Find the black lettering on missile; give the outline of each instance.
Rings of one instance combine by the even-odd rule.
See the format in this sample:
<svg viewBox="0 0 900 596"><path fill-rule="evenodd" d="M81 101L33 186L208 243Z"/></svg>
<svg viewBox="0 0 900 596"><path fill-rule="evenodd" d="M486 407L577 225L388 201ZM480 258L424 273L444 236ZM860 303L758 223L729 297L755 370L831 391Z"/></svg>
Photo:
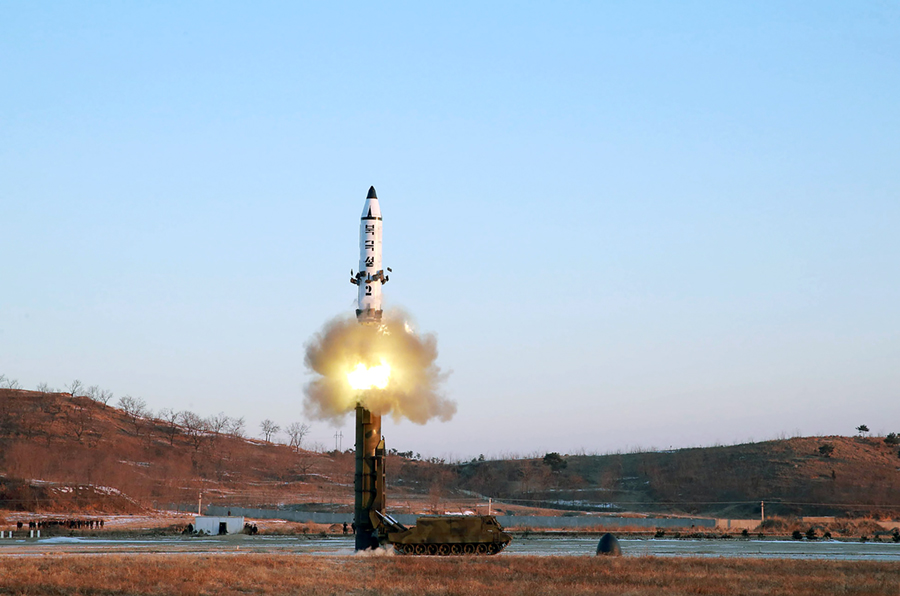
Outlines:
<svg viewBox="0 0 900 596"><path fill-rule="evenodd" d="M374 231L375 227L376 226L367 224L365 226L365 230L367 234L373 234L374 236Z"/></svg>
<svg viewBox="0 0 900 596"><path fill-rule="evenodd" d="M373 255L365 258L366 267L373 267L374 265L374 259Z"/></svg>
<svg viewBox="0 0 900 596"><path fill-rule="evenodd" d="M366 296L372 296L372 286L367 284L366 287Z"/></svg>
<svg viewBox="0 0 900 596"><path fill-rule="evenodd" d="M365 249L368 250L374 250L374 240L366 240L365 243Z"/></svg>

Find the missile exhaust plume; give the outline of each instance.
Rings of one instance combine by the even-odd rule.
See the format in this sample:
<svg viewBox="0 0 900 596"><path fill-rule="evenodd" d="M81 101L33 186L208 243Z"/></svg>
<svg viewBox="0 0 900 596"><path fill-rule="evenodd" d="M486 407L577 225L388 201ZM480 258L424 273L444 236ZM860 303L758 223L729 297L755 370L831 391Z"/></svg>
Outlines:
<svg viewBox="0 0 900 596"><path fill-rule="evenodd" d="M442 395L440 389L446 376L437 365L437 340L433 334L418 335L407 323L408 317L400 310L386 311L380 325L360 325L354 317L340 316L330 321L306 345L305 364L316 376L304 389L304 411L312 419L339 421L359 403L376 415L391 415L395 421L405 418L421 425L434 418L447 421L456 413L456 404Z"/></svg>

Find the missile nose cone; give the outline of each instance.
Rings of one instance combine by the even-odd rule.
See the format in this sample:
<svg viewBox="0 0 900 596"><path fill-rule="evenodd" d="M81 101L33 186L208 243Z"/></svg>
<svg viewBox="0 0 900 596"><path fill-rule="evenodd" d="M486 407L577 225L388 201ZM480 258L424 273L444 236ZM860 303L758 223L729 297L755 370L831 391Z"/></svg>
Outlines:
<svg viewBox="0 0 900 596"><path fill-rule="evenodd" d="M377 199L376 191L375 190L374 186L370 186L370 188L367 195L367 199Z"/></svg>

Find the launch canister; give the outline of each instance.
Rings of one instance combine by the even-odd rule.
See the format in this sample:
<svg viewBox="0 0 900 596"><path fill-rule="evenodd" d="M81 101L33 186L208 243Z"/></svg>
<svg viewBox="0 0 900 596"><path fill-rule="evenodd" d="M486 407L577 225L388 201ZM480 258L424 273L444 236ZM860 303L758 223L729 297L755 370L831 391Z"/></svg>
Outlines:
<svg viewBox="0 0 900 596"><path fill-rule="evenodd" d="M359 243L360 254L359 261L359 270L355 275L351 269L351 283L358 285L358 303L356 313L359 322L365 324L379 324L382 318L382 287L389 279L382 267L382 217L375 189L373 185L368 192L361 217Z"/></svg>

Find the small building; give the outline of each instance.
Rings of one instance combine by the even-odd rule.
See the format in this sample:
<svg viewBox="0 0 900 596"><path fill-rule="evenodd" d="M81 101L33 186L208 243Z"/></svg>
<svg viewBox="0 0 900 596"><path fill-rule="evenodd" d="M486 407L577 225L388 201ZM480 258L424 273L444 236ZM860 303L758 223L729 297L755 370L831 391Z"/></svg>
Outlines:
<svg viewBox="0 0 900 596"><path fill-rule="evenodd" d="M194 532L198 534L215 535L239 534L244 529L245 517L221 516L195 516L194 527Z"/></svg>

